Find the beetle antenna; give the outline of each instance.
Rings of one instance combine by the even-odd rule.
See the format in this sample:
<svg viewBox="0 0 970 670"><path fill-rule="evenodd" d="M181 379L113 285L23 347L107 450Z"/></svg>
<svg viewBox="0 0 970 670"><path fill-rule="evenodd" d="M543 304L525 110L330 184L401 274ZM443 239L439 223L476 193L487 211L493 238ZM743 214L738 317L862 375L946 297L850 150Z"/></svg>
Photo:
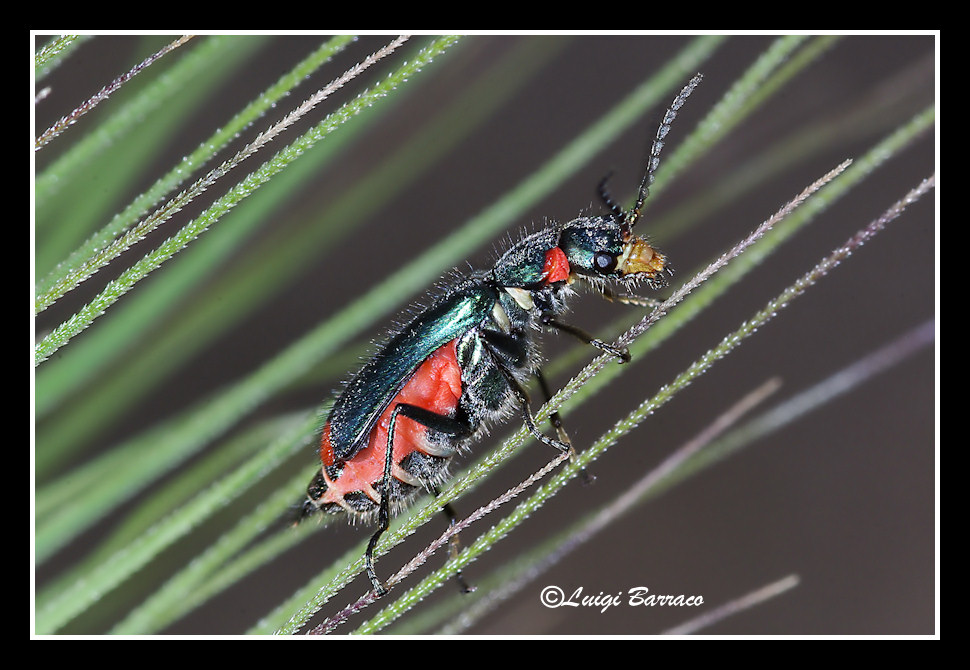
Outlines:
<svg viewBox="0 0 970 670"><path fill-rule="evenodd" d="M640 217L642 207L648 196L650 187L654 180L654 174L660 162L660 154L664 145L664 140L679 110L703 78L701 74L696 74L682 89L668 108L659 127L648 158L646 171L640 185L636 204L626 216L625 227L628 232L635 226Z"/></svg>
<svg viewBox="0 0 970 670"><path fill-rule="evenodd" d="M601 181L598 186L598 193L603 202L610 210L612 214L621 220L625 220L626 214L618 203L615 202L609 192L606 185L612 174L611 170Z"/></svg>

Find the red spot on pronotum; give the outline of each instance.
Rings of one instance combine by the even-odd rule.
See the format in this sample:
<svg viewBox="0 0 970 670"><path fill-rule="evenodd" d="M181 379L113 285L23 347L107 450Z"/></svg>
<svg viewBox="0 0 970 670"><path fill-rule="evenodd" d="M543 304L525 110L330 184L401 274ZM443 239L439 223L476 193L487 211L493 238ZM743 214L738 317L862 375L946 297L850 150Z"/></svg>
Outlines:
<svg viewBox="0 0 970 670"><path fill-rule="evenodd" d="M554 247L546 252L544 268L545 279L546 283L554 283L568 280L570 270L568 260L566 254L558 247Z"/></svg>

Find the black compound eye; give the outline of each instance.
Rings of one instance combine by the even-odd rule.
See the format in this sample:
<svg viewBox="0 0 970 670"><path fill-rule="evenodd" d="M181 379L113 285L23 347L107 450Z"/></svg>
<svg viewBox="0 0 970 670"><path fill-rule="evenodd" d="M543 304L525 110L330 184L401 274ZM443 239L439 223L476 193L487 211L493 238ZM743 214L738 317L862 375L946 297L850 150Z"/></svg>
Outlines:
<svg viewBox="0 0 970 670"><path fill-rule="evenodd" d="M616 267L617 263L617 258L612 254L605 252L597 252L593 259L594 267L598 272L605 273L613 271Z"/></svg>

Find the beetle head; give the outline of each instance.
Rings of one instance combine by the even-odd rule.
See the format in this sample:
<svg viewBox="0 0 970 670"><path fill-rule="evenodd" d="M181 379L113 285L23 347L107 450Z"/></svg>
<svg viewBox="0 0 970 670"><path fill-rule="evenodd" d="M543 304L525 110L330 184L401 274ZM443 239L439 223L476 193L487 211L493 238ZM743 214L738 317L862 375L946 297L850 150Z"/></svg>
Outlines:
<svg viewBox="0 0 970 670"><path fill-rule="evenodd" d="M650 245L647 241L633 233L631 228L625 221L613 216L580 218L566 224L561 231L558 245L564 253L568 262L571 276L578 276L590 281L611 280L629 284L645 281L653 288L661 288L667 284L665 275L671 273L665 256Z"/></svg>

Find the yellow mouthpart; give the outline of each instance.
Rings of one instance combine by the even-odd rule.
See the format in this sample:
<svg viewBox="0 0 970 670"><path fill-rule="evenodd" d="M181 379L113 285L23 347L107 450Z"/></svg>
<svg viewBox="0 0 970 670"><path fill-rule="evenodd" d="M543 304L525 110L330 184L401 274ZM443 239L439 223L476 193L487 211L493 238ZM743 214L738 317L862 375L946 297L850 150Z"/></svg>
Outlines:
<svg viewBox="0 0 970 670"><path fill-rule="evenodd" d="M624 247L624 253L619 262L618 267L622 275L646 273L649 277L653 277L664 269L666 265L666 257L652 247L642 238L634 238L632 242L627 243Z"/></svg>

